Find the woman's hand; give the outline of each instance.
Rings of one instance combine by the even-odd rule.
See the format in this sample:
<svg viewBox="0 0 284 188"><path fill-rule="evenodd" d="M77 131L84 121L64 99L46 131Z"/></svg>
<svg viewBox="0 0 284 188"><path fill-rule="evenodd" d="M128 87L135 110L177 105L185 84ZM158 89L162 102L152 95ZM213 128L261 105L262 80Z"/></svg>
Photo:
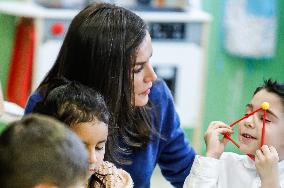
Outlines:
<svg viewBox="0 0 284 188"><path fill-rule="evenodd" d="M224 123L220 121L214 121L210 123L206 132L205 133L204 138L206 145L206 157L210 157L214 158L219 159L221 155L224 151L224 148L226 144L228 141L229 140L225 138L219 139L219 135L227 133L227 134L231 134L234 132L232 128L228 126Z"/></svg>
<svg viewBox="0 0 284 188"><path fill-rule="evenodd" d="M255 160L256 168L261 180L261 187L263 188L267 187L272 188L276 187L278 188L280 187L279 176L278 166L279 158L278 154L275 148L272 146L263 145L260 149L256 151Z"/></svg>

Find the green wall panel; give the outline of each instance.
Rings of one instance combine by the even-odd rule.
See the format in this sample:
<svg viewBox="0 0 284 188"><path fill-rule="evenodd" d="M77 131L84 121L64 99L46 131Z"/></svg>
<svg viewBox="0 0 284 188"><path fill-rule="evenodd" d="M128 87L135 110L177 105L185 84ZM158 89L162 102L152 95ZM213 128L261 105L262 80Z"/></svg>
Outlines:
<svg viewBox="0 0 284 188"><path fill-rule="evenodd" d="M9 16L0 14L0 80L2 85L2 89L5 91L6 90L7 76L9 68L9 66L12 50L14 35L15 30L15 26L16 18L12 16Z"/></svg>

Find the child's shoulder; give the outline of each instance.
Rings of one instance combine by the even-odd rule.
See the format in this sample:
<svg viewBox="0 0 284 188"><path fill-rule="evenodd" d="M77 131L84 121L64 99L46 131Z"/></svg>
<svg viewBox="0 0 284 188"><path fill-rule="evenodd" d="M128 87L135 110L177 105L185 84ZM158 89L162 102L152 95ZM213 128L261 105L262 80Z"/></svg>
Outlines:
<svg viewBox="0 0 284 188"><path fill-rule="evenodd" d="M105 161L103 163L98 170L98 174L100 174L102 178L102 180L105 184L107 188L114 188L118 187L125 188L132 188L133 186L133 181L129 173L122 169L116 167L113 163Z"/></svg>

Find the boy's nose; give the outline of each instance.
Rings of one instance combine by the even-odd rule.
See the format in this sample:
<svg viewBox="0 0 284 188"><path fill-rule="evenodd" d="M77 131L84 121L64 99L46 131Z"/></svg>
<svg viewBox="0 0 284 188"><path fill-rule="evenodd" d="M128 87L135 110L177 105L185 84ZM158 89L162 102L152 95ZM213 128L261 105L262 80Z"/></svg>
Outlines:
<svg viewBox="0 0 284 188"><path fill-rule="evenodd" d="M253 117L252 116L248 117L245 121L245 123L244 123L246 127L254 128L253 121Z"/></svg>

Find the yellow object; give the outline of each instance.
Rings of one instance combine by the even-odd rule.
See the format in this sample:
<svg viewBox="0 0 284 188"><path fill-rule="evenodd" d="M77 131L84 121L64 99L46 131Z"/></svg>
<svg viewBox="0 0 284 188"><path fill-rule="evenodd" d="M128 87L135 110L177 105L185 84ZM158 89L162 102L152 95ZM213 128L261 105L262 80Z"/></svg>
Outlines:
<svg viewBox="0 0 284 188"><path fill-rule="evenodd" d="M264 110L268 110L269 108L269 103L268 102L264 102L261 104L261 108Z"/></svg>

